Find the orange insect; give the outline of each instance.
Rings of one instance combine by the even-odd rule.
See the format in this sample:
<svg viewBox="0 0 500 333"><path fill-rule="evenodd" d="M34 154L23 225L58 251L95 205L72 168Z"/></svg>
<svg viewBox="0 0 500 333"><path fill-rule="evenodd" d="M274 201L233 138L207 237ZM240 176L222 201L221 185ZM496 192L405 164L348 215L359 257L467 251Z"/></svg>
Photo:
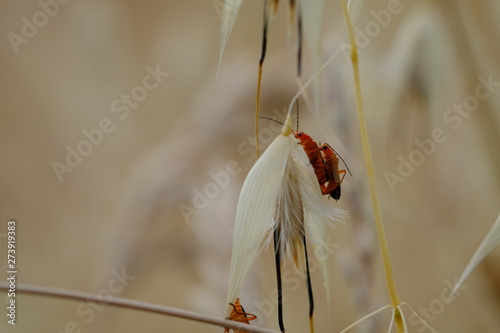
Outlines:
<svg viewBox="0 0 500 333"><path fill-rule="evenodd" d="M324 162L327 167L327 174L329 181L324 190L322 185L322 194L330 194L333 199L338 200L341 194L341 184L346 174L346 170L339 170L339 159L336 153L331 146L326 143L320 147ZM339 177L343 174L342 178Z"/></svg>
<svg viewBox="0 0 500 333"><path fill-rule="evenodd" d="M246 313L240 303L239 298L236 298L236 300L234 304L233 303L229 303L232 307L233 308L228 319L234 321L240 322L242 323L249 324L249 321L257 319L257 316L254 315L249 313ZM230 329L226 328L224 332L225 333L229 333ZM234 331L234 333L243 333L240 331Z"/></svg>
<svg viewBox="0 0 500 333"><path fill-rule="evenodd" d="M331 146L325 143L319 147L317 143L308 135L302 132L298 132L294 135L299 141L299 142L308 156L310 163L313 168L323 195L330 195L333 199L338 200L341 195L341 188L340 186L346 174L346 170L339 170L339 159L336 153ZM343 174L342 178L339 177Z"/></svg>
<svg viewBox="0 0 500 333"><path fill-rule="evenodd" d="M299 140L299 144L301 145L308 157L311 165L313 168L316 176L318 180L320 186L322 190L323 195L329 194L329 192L323 192L326 191L326 187L324 187L324 184L329 181L329 177L328 166L326 165L317 143L308 135L302 132L297 132L294 136Z"/></svg>
<svg viewBox="0 0 500 333"><path fill-rule="evenodd" d="M330 195L333 199L338 200L341 195L341 188L340 186L346 174L346 170L339 170L339 160L338 156L332 147L326 143L320 146L307 134L303 132L294 132L294 137L299 140L298 144L300 144L304 150L313 168L323 195ZM259 117L261 118L271 120L279 123L283 125L281 122L267 117ZM342 179L340 179L340 174L343 174Z"/></svg>

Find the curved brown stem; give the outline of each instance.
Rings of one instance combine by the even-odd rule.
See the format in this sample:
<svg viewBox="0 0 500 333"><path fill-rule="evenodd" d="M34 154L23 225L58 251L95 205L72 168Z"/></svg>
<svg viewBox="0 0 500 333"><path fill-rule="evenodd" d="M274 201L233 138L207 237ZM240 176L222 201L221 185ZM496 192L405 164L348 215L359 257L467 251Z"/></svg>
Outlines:
<svg viewBox="0 0 500 333"><path fill-rule="evenodd" d="M16 292L28 294L45 296L84 301L91 301L114 306L161 314L214 325L251 333L279 333L275 331L229 320L222 319L206 315L167 306L117 297L113 297L109 299L103 299L96 294L85 292L69 290L65 289L24 284L16 284ZM9 284L5 282L0 282L0 290L9 290Z"/></svg>

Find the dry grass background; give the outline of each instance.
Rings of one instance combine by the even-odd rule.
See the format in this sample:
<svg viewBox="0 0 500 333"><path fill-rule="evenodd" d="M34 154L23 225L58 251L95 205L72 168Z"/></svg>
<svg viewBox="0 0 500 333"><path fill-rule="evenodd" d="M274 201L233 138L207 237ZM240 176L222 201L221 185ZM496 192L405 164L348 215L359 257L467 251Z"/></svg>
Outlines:
<svg viewBox="0 0 500 333"><path fill-rule="evenodd" d="M219 316L224 313L233 220L238 193L253 160L238 151L238 144L253 141L253 115L257 62L260 49L262 3L245 1L232 34L217 80L220 20L212 1L106 1L73 1L65 6L16 54L7 39L8 32L20 33L23 15L29 18L41 8L36 2L1 2L0 97L1 108L0 137L1 168L0 231L5 234L8 218L18 222L18 282L98 292L107 287L113 269L123 270L135 277L118 296L170 305ZM362 83L384 217L399 295L416 309L436 307L447 280L453 281L460 273L498 214L500 191L500 115L500 88L454 130L442 120L444 111L474 93L478 75L500 81L498 4L492 1L401 1L404 10L360 51ZM333 324L326 322L320 278L314 277L318 305L317 332L337 332L366 313L388 302L367 194L354 111L351 68L342 55L324 72L324 103L320 119L315 121L303 106L301 128L319 140L335 144L355 175L346 179L339 205L350 211L351 218L330 233L335 250L332 260ZM219 331L216 327L127 310L94 308L95 320L78 311L80 303L18 294L18 325L13 327L0 320L1 332L63 332L67 322L74 321L82 332L166 332ZM498 332L500 303L500 253L497 248L465 283L469 287L452 303L445 306L430 324L439 332ZM271 29L269 55L264 67L262 111L265 115L277 118L272 109L283 110L297 89L294 79L294 44L286 44L286 15L283 7ZM67 144L74 148L83 137L81 130L96 128L102 118L111 118L116 128L60 183L50 166L53 161L64 162ZM436 127L443 128L449 138L392 192L384 178L384 171L397 172L399 154L406 157L415 149L414 139L428 138ZM191 204L195 190L212 181L208 173L224 170L229 161L236 161L242 171L187 224L179 211L179 203ZM146 66L157 66L170 75L123 121L111 109L111 102L142 82ZM253 271L241 300L249 313L262 312L254 302L268 301L275 283L269 252ZM285 318L289 332L307 331L307 295L303 285L293 292L291 282L286 290ZM323 59L336 51L347 38L337 2L328 6L323 39ZM372 18L369 10L387 8L387 0L364 2L354 24L362 29ZM385 313L359 329L365 332L386 332L389 316ZM262 326L278 328L274 312L268 317L261 315ZM318 127L318 121L328 126L335 136ZM0 260L0 269L6 271L5 259ZM420 326L411 326L410 332L419 332ZM306 78L312 75L306 64Z"/></svg>

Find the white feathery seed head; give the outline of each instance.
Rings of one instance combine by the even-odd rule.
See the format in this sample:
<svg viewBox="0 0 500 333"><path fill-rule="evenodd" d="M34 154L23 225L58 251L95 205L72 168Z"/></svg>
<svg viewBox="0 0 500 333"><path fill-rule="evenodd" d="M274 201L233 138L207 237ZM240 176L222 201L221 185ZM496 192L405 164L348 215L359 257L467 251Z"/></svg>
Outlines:
<svg viewBox="0 0 500 333"><path fill-rule="evenodd" d="M251 169L243 185L237 206L234 232L228 296L227 302L234 302L243 284L250 267L261 251L271 243L275 229L279 232L279 245L283 256L293 256L296 266L305 270L304 259L303 236L305 235L317 260L323 277L327 294L329 297L328 272L326 251L325 228L327 224L346 215L344 211L328 205L324 200L313 169L305 153L294 137L291 128L291 118L288 116L282 130Z"/></svg>

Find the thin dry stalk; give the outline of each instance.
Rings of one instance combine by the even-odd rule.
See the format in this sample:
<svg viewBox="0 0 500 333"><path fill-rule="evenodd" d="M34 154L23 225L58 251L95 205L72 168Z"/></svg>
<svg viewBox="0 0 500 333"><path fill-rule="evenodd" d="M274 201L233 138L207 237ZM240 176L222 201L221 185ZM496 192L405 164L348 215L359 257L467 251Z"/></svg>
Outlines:
<svg viewBox="0 0 500 333"><path fill-rule="evenodd" d="M377 233L381 249L387 285L390 296L393 309L397 309L400 305L400 301L396 289L393 276L391 262L383 224L377 190L373 160L370 147L368 133L363 108L363 103L362 99L358 58L358 53L354 30L351 21L347 5L345 0L340 0L345 18L351 44L351 58L353 70L355 86L357 114L361 137L371 196L372 205L375 218ZM400 311L394 311L394 318L399 332L405 332L405 327Z"/></svg>
<svg viewBox="0 0 500 333"><path fill-rule="evenodd" d="M96 294L86 292L76 291L58 288L39 286L27 284L16 284L16 291L21 293L76 300L87 302L88 301L147 312L156 313L179 318L206 323L218 326L230 328L234 330L252 333L277 333L276 331L249 325L193 312L171 307L118 297L113 297L109 299L104 299ZM9 284L5 282L0 282L0 290L9 290Z"/></svg>

